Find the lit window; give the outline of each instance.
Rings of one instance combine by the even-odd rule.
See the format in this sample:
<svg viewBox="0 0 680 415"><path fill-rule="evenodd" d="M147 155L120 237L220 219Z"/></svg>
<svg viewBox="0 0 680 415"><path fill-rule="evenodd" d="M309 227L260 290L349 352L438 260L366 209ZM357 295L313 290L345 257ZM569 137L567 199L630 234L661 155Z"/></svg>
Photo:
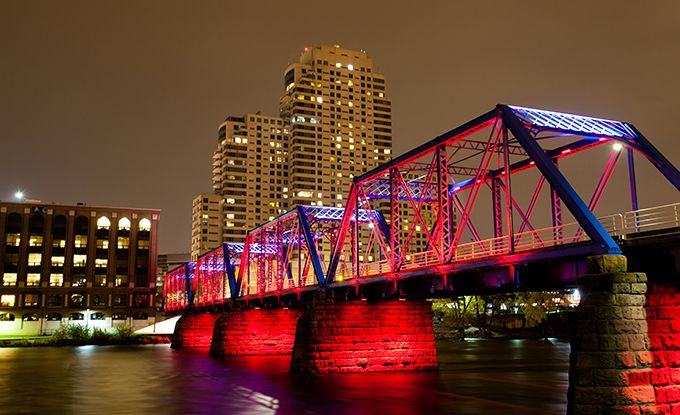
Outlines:
<svg viewBox="0 0 680 415"><path fill-rule="evenodd" d="M52 243L52 246L56 248L65 248L66 241L62 239L54 239Z"/></svg>
<svg viewBox="0 0 680 415"><path fill-rule="evenodd" d="M116 275L115 280L115 286L118 287L123 287L128 285L128 276L126 275Z"/></svg>
<svg viewBox="0 0 680 415"><path fill-rule="evenodd" d="M15 305L16 296L13 294L2 294L0 297L0 306L5 307L14 307Z"/></svg>
<svg viewBox="0 0 680 415"><path fill-rule="evenodd" d="M25 293L23 299L23 306L26 307L35 307L39 306L39 302L40 294L36 293Z"/></svg>
<svg viewBox="0 0 680 415"><path fill-rule="evenodd" d="M27 273L27 278L26 285L30 287L38 286L40 285L41 275L37 273L29 273L28 275Z"/></svg>
<svg viewBox="0 0 680 415"><path fill-rule="evenodd" d="M317 96L316 99L316 100L318 103L322 103L323 102L323 98L321 96Z"/></svg>
<svg viewBox="0 0 680 415"><path fill-rule="evenodd" d="M65 284L64 283L64 274L50 274L50 287L60 287Z"/></svg>
<svg viewBox="0 0 680 415"><path fill-rule="evenodd" d="M15 273L4 273L2 279L2 285L5 286L15 286L17 282L17 274Z"/></svg>
<svg viewBox="0 0 680 415"><path fill-rule="evenodd" d="M138 249L142 250L146 250L150 249L150 241L146 240L138 240Z"/></svg>
<svg viewBox="0 0 680 415"><path fill-rule="evenodd" d="M43 237L39 235L31 235L29 241L29 246L34 246L39 247L43 245Z"/></svg>
<svg viewBox="0 0 680 415"><path fill-rule="evenodd" d="M142 218L139 222L139 231L150 231L151 229L151 222L150 220L146 218Z"/></svg>
<svg viewBox="0 0 680 415"><path fill-rule="evenodd" d="M129 247L129 237L127 237L119 236L117 239L117 248L120 249L128 249Z"/></svg>
<svg viewBox="0 0 680 415"><path fill-rule="evenodd" d="M42 261L42 254L40 253L29 253L28 256L28 266L37 266L41 265Z"/></svg>
<svg viewBox="0 0 680 415"><path fill-rule="evenodd" d="M74 246L77 248L83 248L87 247L87 235L76 235L74 241Z"/></svg>
<svg viewBox="0 0 680 415"><path fill-rule="evenodd" d="M106 230L110 229L111 223L109 219L107 217L103 216L97 220L97 229L106 229Z"/></svg>
<svg viewBox="0 0 680 415"><path fill-rule="evenodd" d="M83 267L86 265L87 259L87 255L81 254L74 254L73 257L73 266L78 267Z"/></svg>
<svg viewBox="0 0 680 415"><path fill-rule="evenodd" d="M342 67L341 62L340 64L339 62L335 64L336 68L340 68Z"/></svg>
<svg viewBox="0 0 680 415"><path fill-rule="evenodd" d="M341 200L343 199L343 195L341 194L337 194L336 197L336 199Z"/></svg>
<svg viewBox="0 0 680 415"><path fill-rule="evenodd" d="M65 260L64 256L52 256L51 259L51 265L54 266L64 266L64 260Z"/></svg>
<svg viewBox="0 0 680 415"><path fill-rule="evenodd" d="M107 267L108 263L108 259L104 258L96 258L95 261L95 267L99 268L103 268Z"/></svg>
<svg viewBox="0 0 680 415"><path fill-rule="evenodd" d="M127 230L129 231L131 227L131 223L129 219L126 217L122 217L118 222L118 229L121 230Z"/></svg>
<svg viewBox="0 0 680 415"><path fill-rule="evenodd" d="M98 239L96 245L98 249L108 249L109 245L109 241L105 239Z"/></svg>
<svg viewBox="0 0 680 415"><path fill-rule="evenodd" d="M19 246L20 244L20 234L18 233L8 233L6 237L6 245L11 246Z"/></svg>
<svg viewBox="0 0 680 415"><path fill-rule="evenodd" d="M348 70L352 71L354 68L352 64L348 64L347 69L348 67Z"/></svg>
<svg viewBox="0 0 680 415"><path fill-rule="evenodd" d="M235 215L232 213L228 213L230 214L226 214L226 218L229 219L234 219Z"/></svg>

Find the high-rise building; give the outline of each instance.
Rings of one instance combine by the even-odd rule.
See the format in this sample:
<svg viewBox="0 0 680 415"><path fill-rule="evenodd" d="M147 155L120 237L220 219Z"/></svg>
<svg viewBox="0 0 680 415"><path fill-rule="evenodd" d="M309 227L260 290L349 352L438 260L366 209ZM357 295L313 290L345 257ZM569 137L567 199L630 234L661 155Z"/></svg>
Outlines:
<svg viewBox="0 0 680 415"><path fill-rule="evenodd" d="M265 116L258 114L246 114L241 117L229 117L219 127L217 148L213 155L213 191L222 198L222 240L232 242L244 242L247 231L285 212L288 206L288 128L280 117Z"/></svg>
<svg viewBox="0 0 680 415"><path fill-rule="evenodd" d="M288 177L291 205L310 205L343 206L353 178L391 159L392 139L391 112L391 100L386 96L384 75L374 71L373 60L363 51L356 51L334 46L323 45L315 48L306 48L298 62L291 65L284 71L284 92L280 101L280 115L290 126Z"/></svg>
<svg viewBox="0 0 680 415"><path fill-rule="evenodd" d="M214 249L222 244L222 196L215 194L199 194L192 200L192 232L191 259L194 260L199 256Z"/></svg>
<svg viewBox="0 0 680 415"><path fill-rule="evenodd" d="M213 155L212 176L213 195L200 195L194 200L192 223L192 259L225 242L243 242L248 231L272 219L297 205L343 206L353 178L391 159L392 134L391 123L391 102L386 95L384 75L374 72L373 60L364 52L324 45L303 51L298 63L289 66L284 73L284 91L280 101L280 118L249 113L239 117L230 116L219 126L217 148ZM220 203L220 226L215 216Z"/></svg>

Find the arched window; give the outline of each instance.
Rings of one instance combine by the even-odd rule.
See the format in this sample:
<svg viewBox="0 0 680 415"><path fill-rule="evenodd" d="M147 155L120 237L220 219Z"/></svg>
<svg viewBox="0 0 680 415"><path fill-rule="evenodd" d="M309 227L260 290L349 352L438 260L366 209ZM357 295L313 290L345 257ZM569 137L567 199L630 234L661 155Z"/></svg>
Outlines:
<svg viewBox="0 0 680 415"><path fill-rule="evenodd" d="M107 217L103 216L97 219L97 229L106 229L106 230L110 229L111 223L109 219Z"/></svg>
<svg viewBox="0 0 680 415"><path fill-rule="evenodd" d="M131 228L131 224L130 220L126 217L122 217L118 222L118 229L121 230L130 230Z"/></svg>
<svg viewBox="0 0 680 415"><path fill-rule="evenodd" d="M112 315L112 320L126 320L127 318L127 314L125 313L115 313L113 314Z"/></svg>
<svg viewBox="0 0 680 415"><path fill-rule="evenodd" d="M102 312L95 312L90 315L90 319L93 320L104 320L105 318L105 314Z"/></svg>
<svg viewBox="0 0 680 415"><path fill-rule="evenodd" d="M148 320L148 314L144 312L137 312L133 314L132 318L135 320Z"/></svg>
<svg viewBox="0 0 680 415"><path fill-rule="evenodd" d="M144 218L139 221L139 231L150 231L151 229L151 222L149 219L145 218Z"/></svg>
<svg viewBox="0 0 680 415"><path fill-rule="evenodd" d="M82 313L71 313L70 318L70 320L84 320L84 314Z"/></svg>
<svg viewBox="0 0 680 415"><path fill-rule="evenodd" d="M26 313L22 315L22 320L25 321L38 321L38 315L35 313Z"/></svg>
<svg viewBox="0 0 680 415"><path fill-rule="evenodd" d="M59 313L48 313L46 316L46 320L49 321L59 321L62 319L62 315Z"/></svg>

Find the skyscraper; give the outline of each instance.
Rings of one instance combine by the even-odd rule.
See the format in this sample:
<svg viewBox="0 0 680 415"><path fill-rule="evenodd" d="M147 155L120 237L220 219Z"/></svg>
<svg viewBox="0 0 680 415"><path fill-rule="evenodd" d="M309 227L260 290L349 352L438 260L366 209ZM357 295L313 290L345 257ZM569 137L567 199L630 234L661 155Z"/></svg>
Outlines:
<svg viewBox="0 0 680 415"><path fill-rule="evenodd" d="M230 116L219 126L217 148L213 155L213 190L221 205L221 238L219 243L244 241L247 231L272 219L297 205L343 206L353 178L391 159L392 134L391 123L391 102L386 95L384 75L374 72L373 60L363 51L355 51L335 46L322 45L314 48L306 48L299 60L284 71L283 95L280 100L280 117L248 114L238 117ZM194 201L192 228L192 258L200 255L217 242L214 235L215 222L208 203L206 212L201 211L207 195L199 195ZM208 197L213 205L218 202Z"/></svg>
<svg viewBox="0 0 680 415"><path fill-rule="evenodd" d="M214 193L222 198L221 214L222 242L243 242L248 230L260 224L264 223L285 212L288 206L288 128L280 117L265 116L258 113L236 117L230 116L219 126L217 148L213 155L213 175L212 184Z"/></svg>
<svg viewBox="0 0 680 415"><path fill-rule="evenodd" d="M289 66L284 73L284 92L280 101L280 114L284 121L290 125L288 174L291 205L309 205L342 206L354 176L359 175L389 160L392 146L391 101L386 95L384 75L374 71L373 60L363 51L356 51L334 46L323 45L315 48L306 48L298 62Z"/></svg>

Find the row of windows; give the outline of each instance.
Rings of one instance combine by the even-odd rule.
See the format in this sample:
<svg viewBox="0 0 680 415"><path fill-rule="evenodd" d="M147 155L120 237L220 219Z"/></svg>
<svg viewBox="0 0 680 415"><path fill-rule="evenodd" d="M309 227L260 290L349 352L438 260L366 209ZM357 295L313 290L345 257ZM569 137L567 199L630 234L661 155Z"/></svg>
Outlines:
<svg viewBox="0 0 680 415"><path fill-rule="evenodd" d="M18 274L6 272L2 275L1 285L6 287L17 286ZM51 273L49 276L49 287L62 287L64 284L64 275L61 273ZM41 274L37 273L28 273L26 277L26 287L36 287L40 286L41 280ZM85 287L87 279L85 275L75 274L77 275L72 275L71 285L75 287ZM129 278L128 275L117 274L114 279L113 284L116 287L127 287ZM101 275L95 275L94 282L94 287L106 287L107 278L106 275Z"/></svg>
<svg viewBox="0 0 680 415"><path fill-rule="evenodd" d="M86 297L84 293L73 292L66 295L66 304L71 308L78 308L87 306L96 307L107 307L108 295L105 293L96 293L92 294L90 304L86 304ZM35 293L27 292L23 294L22 307L28 308L35 307L40 307L41 293ZM53 293L46 296L46 307L62 307L64 304L64 299L61 294ZM11 308L17 306L17 295L13 294L2 294L0 297L0 307ZM133 306L143 308L149 305L149 293L135 293L133 296ZM129 294L112 294L111 299L111 306L116 307L128 306L129 298Z"/></svg>
<svg viewBox="0 0 680 415"><path fill-rule="evenodd" d="M111 221L105 216L103 216L97 219L97 229L110 229L111 225ZM131 230L131 222L128 218L124 217L118 220L118 230ZM138 227L139 231L151 231L151 221L146 218L142 218L139 222Z"/></svg>
<svg viewBox="0 0 680 415"><path fill-rule="evenodd" d="M47 321L61 321L63 318L62 314L58 313L49 313L44 316ZM35 313L26 313L22 315L22 321L39 321L39 316ZM0 321L14 321L17 317L12 313L4 312L0 314ZM148 320L148 314L144 312L136 312L132 314L132 320ZM71 313L68 317L69 320L80 321L85 320L85 314L81 313ZM106 318L105 314L101 312L90 313L89 320L105 320ZM126 320L128 317L126 313L113 313L111 317L112 320Z"/></svg>
<svg viewBox="0 0 680 415"><path fill-rule="evenodd" d="M20 234L16 233L10 233L6 235L6 246L20 246L21 240ZM85 235L75 235L74 240L74 248L87 248L88 237ZM118 236L116 241L118 249L127 249L130 245L130 237L126 236ZM29 238L29 247L39 247L43 246L43 237L40 235L31 235ZM109 249L109 239L97 239L96 244L97 248L102 249ZM56 248L65 248L66 244L66 240L62 239L53 239L52 246ZM140 239L138 242L138 249L149 249L150 241L145 239Z"/></svg>

